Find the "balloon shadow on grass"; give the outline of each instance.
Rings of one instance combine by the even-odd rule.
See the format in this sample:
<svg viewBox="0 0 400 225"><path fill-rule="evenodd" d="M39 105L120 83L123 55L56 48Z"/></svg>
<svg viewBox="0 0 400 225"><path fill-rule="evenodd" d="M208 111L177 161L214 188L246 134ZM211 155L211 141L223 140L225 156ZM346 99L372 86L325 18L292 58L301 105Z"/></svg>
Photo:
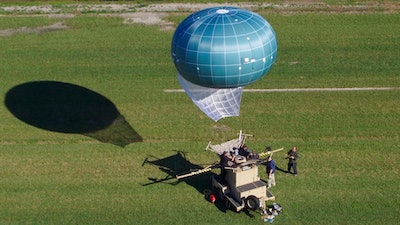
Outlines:
<svg viewBox="0 0 400 225"><path fill-rule="evenodd" d="M79 134L93 138L105 143L110 143L122 147L134 142L141 142L143 139L129 124L119 112L114 104L107 98L95 92L83 87L72 84L54 81L35 81L18 85L9 90L6 94L5 99L5 104L8 109L15 117L24 122L35 127L45 130L64 133Z"/></svg>
<svg viewBox="0 0 400 225"><path fill-rule="evenodd" d="M186 159L185 153L183 151L179 151L175 154L164 158L159 158L155 156L150 156L146 158L142 164L142 166L149 164L157 167L166 174L165 177L161 177L157 178L153 177L148 177L149 182L141 185L144 186L153 185L162 183L163 184L176 185L183 182L195 188L199 193L204 194L205 198L207 198L207 192L212 191L211 178L217 174L210 172L203 173L188 177L184 179L177 179L178 175L186 174L192 171L196 171L204 168L203 166L194 164ZM226 207L221 201L216 201L215 205L219 210L226 213L228 209ZM214 163L212 168L219 168L219 163Z"/></svg>

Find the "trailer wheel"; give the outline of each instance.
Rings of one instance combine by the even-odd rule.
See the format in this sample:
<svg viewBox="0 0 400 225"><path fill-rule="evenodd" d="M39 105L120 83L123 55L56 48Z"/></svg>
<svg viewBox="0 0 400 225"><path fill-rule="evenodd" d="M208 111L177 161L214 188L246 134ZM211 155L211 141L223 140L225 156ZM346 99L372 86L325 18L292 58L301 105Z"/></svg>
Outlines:
<svg viewBox="0 0 400 225"><path fill-rule="evenodd" d="M254 210L253 211L258 209L260 205L260 202L258 198L252 195L248 197L245 200L245 207L250 210Z"/></svg>
<svg viewBox="0 0 400 225"><path fill-rule="evenodd" d="M225 197L224 200L224 202L226 209L231 209L232 205L228 198Z"/></svg>
<svg viewBox="0 0 400 225"><path fill-rule="evenodd" d="M217 188L216 192L217 194L218 199L220 200L224 200L224 195L221 189L222 188Z"/></svg>

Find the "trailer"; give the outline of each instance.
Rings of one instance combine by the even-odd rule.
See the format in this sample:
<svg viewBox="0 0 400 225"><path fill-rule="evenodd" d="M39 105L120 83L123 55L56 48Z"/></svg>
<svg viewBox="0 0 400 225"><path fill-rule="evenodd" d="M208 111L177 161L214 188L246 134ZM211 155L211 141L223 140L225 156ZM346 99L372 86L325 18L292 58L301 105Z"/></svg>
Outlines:
<svg viewBox="0 0 400 225"><path fill-rule="evenodd" d="M215 168L220 168L221 173L211 177L212 186L219 200L225 205L227 209L231 209L237 212L244 210L261 210L263 215L268 215L267 211L266 202L271 202L275 201L275 197L267 187L267 184L259 177L259 166L268 160L266 159L275 152L283 150L283 148L267 151L257 154L257 157L247 157L239 155L236 150L244 146L246 138L253 135L243 133L244 132L240 131L237 138L220 144L213 145L210 141L205 149L215 152L220 157L228 151L231 154L235 154L234 161L227 167L222 167L220 163L210 165L206 167L183 175L177 176L178 179L181 179L207 172L208 172Z"/></svg>
<svg viewBox="0 0 400 225"><path fill-rule="evenodd" d="M225 177L221 177L220 175L214 175L212 178L212 185L216 192L219 199L224 203L227 208L234 210L237 212L247 209L253 211L258 209L265 210L266 208L265 201L275 201L275 197L269 190L266 183L260 179L258 166L260 161L258 160L249 160L237 164L233 167L223 168L222 169L226 170Z"/></svg>

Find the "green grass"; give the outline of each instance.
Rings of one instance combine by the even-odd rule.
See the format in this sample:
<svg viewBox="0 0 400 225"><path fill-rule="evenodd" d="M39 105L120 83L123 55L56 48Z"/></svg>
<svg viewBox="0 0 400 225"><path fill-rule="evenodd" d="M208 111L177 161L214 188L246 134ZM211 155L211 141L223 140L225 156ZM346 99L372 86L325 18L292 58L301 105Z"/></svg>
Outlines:
<svg viewBox="0 0 400 225"><path fill-rule="evenodd" d="M262 151L268 144L274 148L299 146L300 157L298 178L277 172L277 186L272 189L278 203L283 206L284 211L273 224L398 224L400 212L399 175L400 91L249 93L244 93L240 117L226 118L216 123L201 113L184 93L166 93L162 90L180 88L170 56L170 42L174 31L160 31L157 26L123 25L120 18L85 15L62 21L71 29L41 34L19 34L0 38L0 99L3 103L0 107L0 224L263 224L258 214L252 219L243 213L225 212L204 199L203 192L210 187L209 177L201 176L176 184L174 179L149 185L149 178L162 179L169 174L155 165L144 163L145 159L165 159L182 151L191 163L204 166L217 160L216 155L203 150L211 138L215 143L233 138L240 129L255 135L246 141L252 150ZM277 33L279 50L277 62L268 74L248 88L362 87L400 87L399 62L400 14L295 14L291 15L265 14ZM82 86L105 97L113 103L125 120L106 129L92 133L63 133L40 129L16 118L4 104L7 93L18 85L43 80L59 81ZM1 29L50 25L59 21L50 18L0 17ZM109 135L125 135L127 124L143 138L143 142L131 143L123 148L99 138ZM173 169L190 169L177 160L167 163ZM287 164L281 153L274 155L278 166L285 168ZM180 22L185 16L171 16L171 20ZM264 168L260 168L261 176L265 180Z"/></svg>
<svg viewBox="0 0 400 225"><path fill-rule="evenodd" d="M0 17L0 29L7 29L14 28L27 27L32 28L40 26L44 26L53 24L59 20L54 19L54 20L44 17Z"/></svg>

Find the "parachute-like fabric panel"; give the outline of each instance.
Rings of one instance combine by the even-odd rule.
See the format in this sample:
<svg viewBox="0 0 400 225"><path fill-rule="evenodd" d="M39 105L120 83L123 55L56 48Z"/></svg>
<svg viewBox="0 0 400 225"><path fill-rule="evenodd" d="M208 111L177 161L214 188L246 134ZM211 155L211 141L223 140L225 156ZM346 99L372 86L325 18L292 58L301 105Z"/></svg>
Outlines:
<svg viewBox="0 0 400 225"><path fill-rule="evenodd" d="M178 73L178 79L182 87L195 104L208 116L216 122L221 119L227 117L235 116L239 116L240 111L240 107L242 92L242 87L230 88L225 88L221 89L204 87L192 83L186 80Z"/></svg>

